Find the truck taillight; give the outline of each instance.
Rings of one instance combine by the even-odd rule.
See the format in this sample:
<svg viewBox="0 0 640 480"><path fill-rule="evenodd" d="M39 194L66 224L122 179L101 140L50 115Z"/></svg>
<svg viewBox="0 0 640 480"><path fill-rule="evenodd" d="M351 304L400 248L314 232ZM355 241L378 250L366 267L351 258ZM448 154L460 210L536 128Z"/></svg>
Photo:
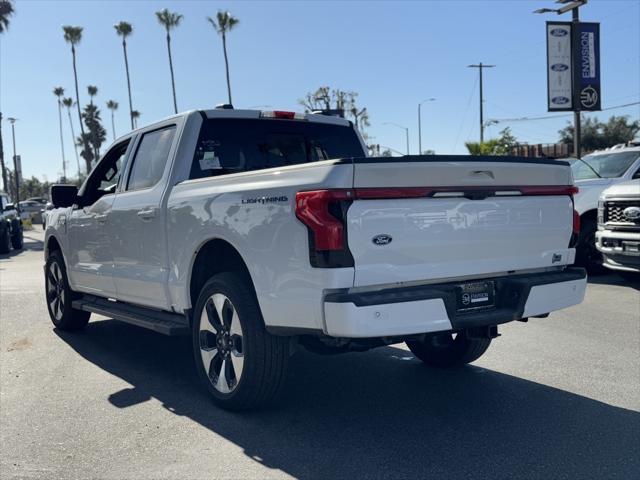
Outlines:
<svg viewBox="0 0 640 480"><path fill-rule="evenodd" d="M573 233L577 236L580 232L580 216L578 212L574 209L573 214Z"/></svg>
<svg viewBox="0 0 640 480"><path fill-rule="evenodd" d="M295 208L296 216L309 230L310 257L312 266L317 267L331 268L353 266L353 259L347 245L346 230L346 212L352 200L353 195L351 190L334 189L297 192L296 197L296 204Z"/></svg>

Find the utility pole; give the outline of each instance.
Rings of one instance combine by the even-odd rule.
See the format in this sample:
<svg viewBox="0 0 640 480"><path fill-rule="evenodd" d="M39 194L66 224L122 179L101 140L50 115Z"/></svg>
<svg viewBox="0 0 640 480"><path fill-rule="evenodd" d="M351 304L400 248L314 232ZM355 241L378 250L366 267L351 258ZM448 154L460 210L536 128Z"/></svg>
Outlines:
<svg viewBox="0 0 640 480"><path fill-rule="evenodd" d="M486 65L479 61L479 64L468 65L468 68L479 68L479 90L480 112L480 143L484 143L484 132L483 109L483 68L492 68L496 65Z"/></svg>
<svg viewBox="0 0 640 480"><path fill-rule="evenodd" d="M422 101L418 104L418 130L419 134L418 136L419 144L419 148L418 155L422 155L421 131L421 105L427 102L434 101L435 101L435 98L430 98Z"/></svg>
<svg viewBox="0 0 640 480"><path fill-rule="evenodd" d="M15 130L15 123L18 119L11 117L7 119L11 124L12 130L13 150L14 172L15 181L16 187L16 198L14 204L19 215L20 214L19 201L20 203L19 186L19 181L20 183L19 174L18 163L16 151Z"/></svg>

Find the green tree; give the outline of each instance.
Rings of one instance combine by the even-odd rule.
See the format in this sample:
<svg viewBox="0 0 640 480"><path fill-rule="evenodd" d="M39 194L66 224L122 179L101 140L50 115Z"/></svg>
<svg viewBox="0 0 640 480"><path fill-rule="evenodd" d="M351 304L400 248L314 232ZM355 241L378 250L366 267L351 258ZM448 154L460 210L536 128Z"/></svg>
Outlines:
<svg viewBox="0 0 640 480"><path fill-rule="evenodd" d="M89 154L93 154L93 158L98 159L100 154L100 148L106 139L106 131L101 123L100 111L97 106L91 103L85 106L83 114L83 118L88 131L84 140L91 146L93 150L83 150L82 156L86 159Z"/></svg>
<svg viewBox="0 0 640 480"><path fill-rule="evenodd" d="M117 35L122 36L122 41L125 65L128 93L129 107L130 113L131 129L135 128L132 115L133 110L132 103L131 87L129 69L127 50L127 45L126 38L132 34L133 29L131 24L124 21L122 21L115 25L114 25Z"/></svg>
<svg viewBox="0 0 640 480"><path fill-rule="evenodd" d="M53 92L57 99L59 118L59 128L61 147L62 158L63 178L66 179L66 163L64 145L63 135L62 118L62 98L64 94L64 87L55 87Z"/></svg>
<svg viewBox="0 0 640 480"><path fill-rule="evenodd" d="M10 22L9 18L14 14L14 7L12 2L8 0L0 0L0 33L3 33L8 30Z"/></svg>
<svg viewBox="0 0 640 480"><path fill-rule="evenodd" d="M87 142L88 137L85 134L82 118L82 113L80 107L79 91L76 58L76 46L81 42L83 27L77 26L68 26L63 26L64 38L67 43L71 45L72 58L73 62L73 69L75 85L76 101L79 122L81 133L80 137L83 143L83 151L87 153L88 156L83 156L86 163L87 172L91 171L91 162L93 158L89 156L90 150L90 146Z"/></svg>
<svg viewBox="0 0 640 480"><path fill-rule="evenodd" d="M640 120L630 121L628 116L613 116L605 123L601 122L595 117L589 117L583 120L581 124L581 149L586 153L597 150L608 148L617 144L623 144L633 140L640 131ZM559 131L560 143L573 144L573 125L569 122L567 126Z"/></svg>
<svg viewBox="0 0 640 480"><path fill-rule="evenodd" d="M223 49L226 72L226 78L228 94L228 103L232 105L232 99L230 81L229 66L226 42L226 34L232 30L239 22L239 20L231 15L228 11L220 11L217 12L215 19L211 17L206 17L216 31L222 38Z"/></svg>
<svg viewBox="0 0 640 480"><path fill-rule="evenodd" d="M0 0L0 33L6 32L9 26L10 22L9 18L14 14L14 7L12 2L7 0ZM8 184L7 170L5 166L4 157L4 153L2 135L2 114L0 111L0 167L2 175L3 185L4 189L7 190Z"/></svg>
<svg viewBox="0 0 640 480"><path fill-rule="evenodd" d="M298 100L299 104L304 107L307 112L319 110L337 110L346 118L352 120L365 140L369 139L365 129L370 126L370 122L368 112L366 108L360 108L357 104L358 93L354 91L347 91L339 89L333 89L328 86L322 86L314 91L307 93L303 98Z"/></svg>
<svg viewBox="0 0 640 480"><path fill-rule="evenodd" d="M158 22L163 25L166 31L166 38L169 62L173 95L174 113L178 113L175 87L175 83L171 49L171 31L179 25L184 15L172 12L165 8L165 9L155 12Z"/></svg>
<svg viewBox="0 0 640 480"><path fill-rule="evenodd" d="M507 127L499 132L499 136L497 140L497 144L495 148L494 154L499 155L511 155L513 150L518 144L516 137L512 133L509 127Z"/></svg>
<svg viewBox="0 0 640 480"><path fill-rule="evenodd" d="M93 105L93 99L98 93L98 87L91 85L90 84L87 88L88 93L90 97L90 105Z"/></svg>
<svg viewBox="0 0 640 480"><path fill-rule="evenodd" d="M132 113L132 117L134 121L134 128L137 128L137 120L140 118L141 114L138 110L133 110Z"/></svg>
<svg viewBox="0 0 640 480"><path fill-rule="evenodd" d="M74 105L73 99L69 97L62 99L62 104L67 108L67 112L68 116L71 133L72 142L74 147L75 158L76 158L78 177L81 173L81 170L78 153L76 140L71 113L71 109Z"/></svg>
<svg viewBox="0 0 640 480"><path fill-rule="evenodd" d="M465 142L465 145L470 155L495 155L498 144L498 139L491 139L484 142Z"/></svg>
<svg viewBox="0 0 640 480"><path fill-rule="evenodd" d="M116 135L115 129L114 112L118 109L119 105L116 101L112 100L108 100L106 103L107 108L111 111L111 119L113 136L113 140L115 141Z"/></svg>

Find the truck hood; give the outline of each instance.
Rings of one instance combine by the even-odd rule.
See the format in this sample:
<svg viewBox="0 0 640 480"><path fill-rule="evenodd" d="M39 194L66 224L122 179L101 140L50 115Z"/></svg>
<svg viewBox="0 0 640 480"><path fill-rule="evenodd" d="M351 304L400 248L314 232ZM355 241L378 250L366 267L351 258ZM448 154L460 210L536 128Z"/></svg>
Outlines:
<svg viewBox="0 0 640 480"><path fill-rule="evenodd" d="M606 189L613 183L615 179L601 178L596 179L578 180L573 183L579 188L579 192L574 197L575 210L581 215L586 212L597 208L598 200L602 192Z"/></svg>
<svg viewBox="0 0 640 480"><path fill-rule="evenodd" d="M623 182L612 186L606 189L602 194L601 198L611 197L618 196L635 196L640 197L640 179Z"/></svg>

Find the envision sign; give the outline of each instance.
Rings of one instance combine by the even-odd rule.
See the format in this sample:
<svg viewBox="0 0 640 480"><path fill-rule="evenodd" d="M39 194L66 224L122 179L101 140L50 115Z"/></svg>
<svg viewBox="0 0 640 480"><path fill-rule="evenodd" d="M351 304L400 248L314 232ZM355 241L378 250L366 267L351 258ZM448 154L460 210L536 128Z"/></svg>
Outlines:
<svg viewBox="0 0 640 480"><path fill-rule="evenodd" d="M599 23L580 23L576 25L569 22L547 22L547 75L548 111L592 111L601 109L600 88L599 41Z"/></svg>

